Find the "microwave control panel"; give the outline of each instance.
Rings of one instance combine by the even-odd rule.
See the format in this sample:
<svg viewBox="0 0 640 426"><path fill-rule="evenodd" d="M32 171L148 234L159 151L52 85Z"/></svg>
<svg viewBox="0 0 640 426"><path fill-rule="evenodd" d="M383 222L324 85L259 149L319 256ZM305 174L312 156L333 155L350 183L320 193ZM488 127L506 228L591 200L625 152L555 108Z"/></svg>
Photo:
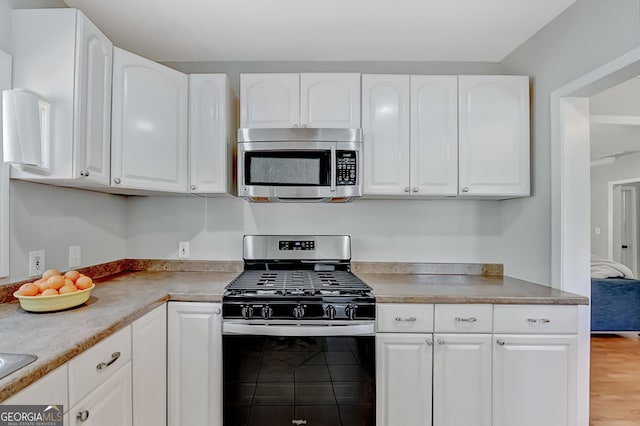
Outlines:
<svg viewBox="0 0 640 426"><path fill-rule="evenodd" d="M351 185L357 185L357 176L356 151L337 151L336 154L337 166L336 181L336 185L342 186Z"/></svg>

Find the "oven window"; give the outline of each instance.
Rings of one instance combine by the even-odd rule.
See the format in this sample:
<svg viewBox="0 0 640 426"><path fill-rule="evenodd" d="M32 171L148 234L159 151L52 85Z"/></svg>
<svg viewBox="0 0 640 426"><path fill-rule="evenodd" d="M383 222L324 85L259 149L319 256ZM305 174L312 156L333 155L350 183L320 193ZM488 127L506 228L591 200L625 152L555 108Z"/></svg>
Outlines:
<svg viewBox="0 0 640 426"><path fill-rule="evenodd" d="M284 151L280 152L266 151L245 152L245 185L294 186L329 186L331 169L330 165L331 157L330 151Z"/></svg>
<svg viewBox="0 0 640 426"><path fill-rule="evenodd" d="M311 425L332 425L371 426L375 424L375 337L289 337L224 335L223 339L224 367L223 415L225 426L241 426L258 425L262 426L302 424Z"/></svg>

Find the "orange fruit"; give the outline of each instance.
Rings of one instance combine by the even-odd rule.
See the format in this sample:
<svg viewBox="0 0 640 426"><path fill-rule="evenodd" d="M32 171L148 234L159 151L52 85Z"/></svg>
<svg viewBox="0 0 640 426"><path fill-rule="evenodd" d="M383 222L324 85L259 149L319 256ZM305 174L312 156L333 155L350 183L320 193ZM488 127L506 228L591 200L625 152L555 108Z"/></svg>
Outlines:
<svg viewBox="0 0 640 426"><path fill-rule="evenodd" d="M56 269L51 269L47 270L43 273L42 278L46 280L52 276L54 276L61 275L60 271Z"/></svg>
<svg viewBox="0 0 640 426"><path fill-rule="evenodd" d="M23 296L36 296L39 292L39 288L36 284L32 283L25 283L27 284L23 284L19 289L17 293Z"/></svg>
<svg viewBox="0 0 640 426"><path fill-rule="evenodd" d="M63 276L57 275L56 276L52 276L46 281L48 288L56 289L56 290L62 287L65 283L65 279Z"/></svg>
<svg viewBox="0 0 640 426"><path fill-rule="evenodd" d="M78 271L74 270L69 270L71 271L67 271L64 275L65 278L71 280L74 284L78 278L79 278L81 274Z"/></svg>
<svg viewBox="0 0 640 426"><path fill-rule="evenodd" d="M82 290L90 288L93 282L91 278L83 275L82 275L76 280L75 285L78 289Z"/></svg>
<svg viewBox="0 0 640 426"><path fill-rule="evenodd" d="M69 284L66 284L63 286L58 290L59 294L63 294L72 293L77 291L77 289L72 282L69 286Z"/></svg>
<svg viewBox="0 0 640 426"><path fill-rule="evenodd" d="M44 290L41 295L44 296L57 295L59 294L57 290L52 288L47 288L49 289Z"/></svg>
<svg viewBox="0 0 640 426"><path fill-rule="evenodd" d="M48 281L49 280L37 280L37 281L33 283L35 284L39 287L40 291L41 292L49 288Z"/></svg>

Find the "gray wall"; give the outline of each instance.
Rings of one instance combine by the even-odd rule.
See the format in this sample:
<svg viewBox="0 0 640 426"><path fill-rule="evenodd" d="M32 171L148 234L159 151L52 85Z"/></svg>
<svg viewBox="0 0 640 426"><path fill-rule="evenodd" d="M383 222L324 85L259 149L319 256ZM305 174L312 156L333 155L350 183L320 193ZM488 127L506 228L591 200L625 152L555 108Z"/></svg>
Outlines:
<svg viewBox="0 0 640 426"><path fill-rule="evenodd" d="M640 0L578 0L577 2L508 56L501 64L503 73L529 74L532 81L532 197L504 202L501 213L502 219L501 256L510 274L542 282L551 282L551 167L550 134L550 93L577 78L640 45Z"/></svg>

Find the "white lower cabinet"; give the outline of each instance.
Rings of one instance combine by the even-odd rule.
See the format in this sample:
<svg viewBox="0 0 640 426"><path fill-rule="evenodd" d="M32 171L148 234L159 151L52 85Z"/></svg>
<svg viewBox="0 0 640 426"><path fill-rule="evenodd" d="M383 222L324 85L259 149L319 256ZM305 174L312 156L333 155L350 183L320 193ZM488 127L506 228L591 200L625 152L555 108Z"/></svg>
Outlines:
<svg viewBox="0 0 640 426"><path fill-rule="evenodd" d="M108 379L83 399L70 410L70 417L71 425L80 426L132 426L132 418L131 379L131 362L129 361L118 370Z"/></svg>
<svg viewBox="0 0 640 426"><path fill-rule="evenodd" d="M163 304L139 319L132 324L132 390L133 412L133 426L149 426L166 425L166 390L167 368L166 353L167 331L167 311L166 304Z"/></svg>
<svg viewBox="0 0 640 426"><path fill-rule="evenodd" d="M577 398L577 307L571 306L518 305L479 305L377 304L376 360L377 426L409 425L436 426L576 426ZM431 312L433 320L427 318Z"/></svg>
<svg viewBox="0 0 640 426"><path fill-rule="evenodd" d="M463 426L467 425L482 426L491 426L491 400L492 384L491 379L492 339L490 334L434 334L433 376L433 424L437 426Z"/></svg>
<svg viewBox="0 0 640 426"><path fill-rule="evenodd" d="M433 338L431 333L379 333L376 337L376 425L381 426L392 426L396 425L409 426L413 425L428 426L432 424L432 378Z"/></svg>
<svg viewBox="0 0 640 426"><path fill-rule="evenodd" d="M168 426L177 426L195 425L202 426L222 426L222 343L221 320L221 303L169 302L168 310Z"/></svg>
<svg viewBox="0 0 640 426"><path fill-rule="evenodd" d="M575 335L522 335L496 334L493 367L493 426L509 426L513 425L524 426L576 426L576 399L577 394L576 383L576 343L577 339Z"/></svg>

